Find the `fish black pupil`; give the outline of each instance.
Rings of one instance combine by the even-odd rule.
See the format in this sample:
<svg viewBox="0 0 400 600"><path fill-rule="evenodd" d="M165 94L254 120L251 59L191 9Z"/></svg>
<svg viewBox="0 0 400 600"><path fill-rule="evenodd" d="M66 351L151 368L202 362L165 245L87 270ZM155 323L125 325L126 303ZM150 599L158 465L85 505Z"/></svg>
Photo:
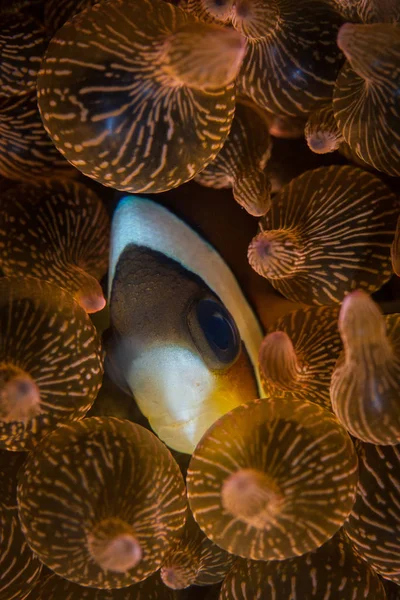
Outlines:
<svg viewBox="0 0 400 600"><path fill-rule="evenodd" d="M213 340L222 350L227 350L229 346L232 341L232 330L229 323L226 320L221 313L215 312L210 316L209 322L210 321L209 325L211 330L210 332Z"/></svg>
<svg viewBox="0 0 400 600"><path fill-rule="evenodd" d="M216 302L212 300L206 299L200 301L197 307L197 314L199 323L209 345L219 359L225 362L229 362L236 357L239 347L239 337L234 323L230 314L226 311Z"/></svg>

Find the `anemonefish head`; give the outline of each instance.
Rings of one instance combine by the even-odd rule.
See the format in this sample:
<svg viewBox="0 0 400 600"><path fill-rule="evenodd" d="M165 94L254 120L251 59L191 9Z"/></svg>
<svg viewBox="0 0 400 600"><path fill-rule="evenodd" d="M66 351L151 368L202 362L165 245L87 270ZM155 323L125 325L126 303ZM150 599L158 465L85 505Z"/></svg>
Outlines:
<svg viewBox="0 0 400 600"><path fill-rule="evenodd" d="M233 408L260 395L256 366L262 331L233 274L219 254L190 227L162 206L150 200L128 195L121 200L114 214L112 226L109 283L110 317L114 341L108 362L117 366L140 408L159 437L169 446L182 452L191 453L203 434L215 420Z"/></svg>

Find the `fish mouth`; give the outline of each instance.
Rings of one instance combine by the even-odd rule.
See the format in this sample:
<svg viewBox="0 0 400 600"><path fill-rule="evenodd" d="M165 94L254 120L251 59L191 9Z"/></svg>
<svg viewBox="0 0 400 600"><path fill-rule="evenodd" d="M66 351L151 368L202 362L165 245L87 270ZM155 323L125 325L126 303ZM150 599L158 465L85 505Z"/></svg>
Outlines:
<svg viewBox="0 0 400 600"><path fill-rule="evenodd" d="M140 409L149 421L152 428L167 446L180 452L191 454L206 431L217 419L237 406L259 397L256 374L243 343L240 353L234 364L222 371L210 370L200 357L185 347L159 346L134 359L127 377L128 384Z"/></svg>

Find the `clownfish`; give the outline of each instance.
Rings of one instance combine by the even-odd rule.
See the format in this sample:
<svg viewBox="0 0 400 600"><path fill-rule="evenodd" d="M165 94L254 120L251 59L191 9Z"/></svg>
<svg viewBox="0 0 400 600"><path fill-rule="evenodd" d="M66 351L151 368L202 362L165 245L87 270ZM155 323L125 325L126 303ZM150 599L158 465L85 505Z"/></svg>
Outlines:
<svg viewBox="0 0 400 600"><path fill-rule="evenodd" d="M257 367L259 347L263 337L263 331L256 315L244 295L232 271L217 251L190 226L162 205L146 198L130 195L121 198L112 219L108 295L112 341L106 361L111 378L121 386L121 377L158 437L172 449L191 454L204 433L215 420L238 405L259 397L261 390Z"/></svg>

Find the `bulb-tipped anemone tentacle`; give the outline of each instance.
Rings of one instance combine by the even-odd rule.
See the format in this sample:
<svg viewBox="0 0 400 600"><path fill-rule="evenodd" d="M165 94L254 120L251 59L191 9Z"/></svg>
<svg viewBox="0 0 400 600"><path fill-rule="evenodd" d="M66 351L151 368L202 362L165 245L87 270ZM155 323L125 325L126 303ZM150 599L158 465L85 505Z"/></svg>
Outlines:
<svg viewBox="0 0 400 600"><path fill-rule="evenodd" d="M330 166L308 171L295 178L272 198L271 208L259 221L260 233L249 243L248 260L255 271L269 280L273 286L287 298L293 301L311 305L327 305L341 302L347 293L359 288L372 292L380 288L392 275L390 255L390 249L394 234L394 222L399 212L399 200L389 187L374 175L353 166Z"/></svg>
<svg viewBox="0 0 400 600"><path fill-rule="evenodd" d="M361 158L357 154L355 150L351 148L351 147L347 142L343 140L339 146L338 151L341 155L343 155L350 164L353 164L367 171L374 172L372 165L367 163Z"/></svg>
<svg viewBox="0 0 400 600"><path fill-rule="evenodd" d="M0 596L2 600L26 600L31 593L32 588L41 575L43 566L40 560L36 557L27 543L21 527L18 515L17 498L17 491L18 477L23 469L27 454L26 452L11 452L7 450L0 449L0 574ZM2 380L5 375L20 376L21 372L16 367L0 365L0 411L2 407Z"/></svg>
<svg viewBox="0 0 400 600"><path fill-rule="evenodd" d="M296 139L303 138L306 119L304 116L296 117L292 117L285 115L276 114L265 111L265 115L267 119L270 135L277 138L286 139Z"/></svg>
<svg viewBox="0 0 400 600"><path fill-rule="evenodd" d="M284 560L316 549L338 531L350 512L354 501L357 482L357 457L350 437L332 413L314 403L294 397L277 397L252 401L238 407L223 416L208 429L193 453L187 475L187 488L190 507L199 526L212 541L229 552L254 560Z"/></svg>
<svg viewBox="0 0 400 600"><path fill-rule="evenodd" d="M238 32L214 23L201 23L192 14L171 3L158 0L116 0L97 4L77 14L60 28L51 40L38 77L38 104L45 128L60 152L83 173L105 185L122 191L157 193L176 187L191 179L216 156L228 135L234 114L236 91L235 80L243 58L245 40ZM68 94L59 97L57 89L68 89ZM81 56L85 46L85 58ZM67 62L71 68L63 68Z"/></svg>
<svg viewBox="0 0 400 600"><path fill-rule="evenodd" d="M252 267L258 274L271 279L280 279L291 277L296 274L296 271L301 270L303 264L305 260L305 253L302 247L301 239L295 230L283 230L264 230L255 236L249 246L248 253L249 262Z"/></svg>
<svg viewBox="0 0 400 600"><path fill-rule="evenodd" d="M345 23L339 30L337 38L338 47L342 50L350 64L352 69L357 73L359 77L372 84L375 82L379 83L380 78L387 74L387 66L384 61L391 57L396 59L398 51L398 45L400 38L400 33L395 25L381 24L366 24ZM388 47L389 40L395 44L393 48Z"/></svg>
<svg viewBox="0 0 400 600"><path fill-rule="evenodd" d="M3 193L0 209L0 242L2 249L0 260L0 267L7 276L37 277L53 283L67 290L88 313L95 313L105 307L105 299L99 280L107 271L109 246L109 217L99 197L83 184L63 179L46 179L39 183L20 183Z"/></svg>
<svg viewBox="0 0 400 600"><path fill-rule="evenodd" d="M398 444L400 440L400 416L398 408L398 400L400 389L400 315L384 316L379 308L365 292L357 290L347 296L343 302L339 317L339 330L343 341L344 351L340 357L332 376L331 387L331 399L333 409L339 420L354 437L373 444Z"/></svg>
<svg viewBox="0 0 400 600"><path fill-rule="evenodd" d="M202 90L217 90L232 83L239 71L245 51L245 38L233 29L226 28L219 25L195 22L186 24L168 37L165 43L161 65L164 72L178 85L184 85L190 88Z"/></svg>
<svg viewBox="0 0 400 600"><path fill-rule="evenodd" d="M259 367L263 389L267 397L287 396L299 398L319 404L328 410L332 410L330 395L330 383L333 370L342 348L342 344L337 325L339 309L335 307L327 307L312 307L296 310L282 317L270 326L259 350Z"/></svg>
<svg viewBox="0 0 400 600"><path fill-rule="evenodd" d="M361 290L356 290L344 298L339 315L338 326L339 330L344 346L345 351L353 358L353 355L363 353L365 347L371 344L377 344L381 345L381 357L383 361L392 356L392 349L386 331L386 324L384 316L378 305L373 301L367 293Z"/></svg>
<svg viewBox="0 0 400 600"><path fill-rule="evenodd" d="M400 21L400 6L398 0L333 0L337 9L343 16L345 21L356 24L359 23L367 24L380 23L395 23Z"/></svg>
<svg viewBox="0 0 400 600"><path fill-rule="evenodd" d="M268 122L263 110L255 106L253 102L241 98L236 103L235 114L229 134L221 150L213 161L195 177L196 181L203 185L218 188L232 187L233 197L248 212L254 216L262 216L269 210L271 199L271 183L265 172L265 168L271 153L271 142L268 129Z"/></svg>
<svg viewBox="0 0 400 600"><path fill-rule="evenodd" d="M339 597L343 600L359 600L368 597L378 600L385 600L386 596L382 581L372 567L357 554L345 534L341 530L317 549L297 557L284 560L261 561L237 560L223 582L219 598L223 600L254 600L254 598L323 598L327 600L335 600Z"/></svg>
<svg viewBox="0 0 400 600"><path fill-rule="evenodd" d="M187 505L184 482L179 467L166 447L150 431L129 421L110 417L91 417L68 425L62 424L48 435L28 458L18 484L18 502L21 524L28 543L39 559L58 575L80 585L102 589L123 588L140 582L160 569L168 549L176 544L182 534L187 512ZM56 546L46 532L61 532L73 530L74 535L59 535Z"/></svg>
<svg viewBox="0 0 400 600"><path fill-rule="evenodd" d="M69 293L54 285L31 277L21 278L1 277L0 282L0 447L15 451L32 449L50 431L62 421L82 419L91 407L101 386L103 371L100 342L95 329L86 313Z"/></svg>
<svg viewBox="0 0 400 600"><path fill-rule="evenodd" d="M94 560L103 570L107 570L119 573L125 573L138 565L142 558L143 553L140 544L137 539L134 528L118 517L110 517L99 522L87 535L87 540L89 552Z"/></svg>
<svg viewBox="0 0 400 600"><path fill-rule="evenodd" d="M77 289L74 295L77 301L88 314L97 312L101 310L105 307L106 302L103 291L100 284L96 278L79 268L75 269L72 269L72 279Z"/></svg>
<svg viewBox="0 0 400 600"><path fill-rule="evenodd" d="M335 80L343 59L336 43L337 32L343 20L333 7L324 2L316 1L311 4L305 0L238 0L232 13L231 20L233 26L248 38L247 49L238 79L238 87L258 105L274 113L291 117L306 116L314 109L330 101Z"/></svg>
<svg viewBox="0 0 400 600"><path fill-rule="evenodd" d="M400 586L400 545L398 533L400 525L400 517L397 507L400 502L400 445L378 445L356 441L356 448L359 460L359 483L355 502L350 515L345 524L344 529L358 554L379 574ZM387 596L393 600L399 597Z"/></svg>
<svg viewBox="0 0 400 600"><path fill-rule="evenodd" d="M274 331L265 337L260 348L259 356L260 368L264 377L272 384L283 390L289 391L295 389L300 382L302 371L292 341L286 332L282 331Z"/></svg>
<svg viewBox="0 0 400 600"><path fill-rule="evenodd" d="M231 25L247 38L247 47L241 70L238 77L238 87L258 105L272 112L293 117L308 115L310 111L330 100L337 72L343 61L342 56L336 44L337 31L343 21L333 6L323 2L313 2L312 8L307 0L238 0L234 2L220 2L216 0L187 0L187 9L200 19L207 21L212 20ZM282 87L282 81L288 84Z"/></svg>
<svg viewBox="0 0 400 600"><path fill-rule="evenodd" d="M344 139L359 158L376 169L393 176L400 175L400 145L397 135L400 124L400 112L398 100L398 91L400 83L400 75L397 67L400 57L400 31L397 24L387 23L359 24L346 22L339 30L337 43L347 59L336 80L333 98L333 111L338 128Z"/></svg>
<svg viewBox="0 0 400 600"><path fill-rule="evenodd" d="M232 189L233 195L236 201L250 214L256 217L260 217L267 213L271 205L271 182L265 171L258 169L254 170L237 177L233 180Z"/></svg>
<svg viewBox="0 0 400 600"><path fill-rule="evenodd" d="M279 24L279 18L280 14L279 1L274 0L267 2L263 0L221 0L184 0L183 7L193 14L199 19L206 22L218 22L226 24L231 24L249 40L257 40L268 35L270 30L274 30Z"/></svg>
<svg viewBox="0 0 400 600"><path fill-rule="evenodd" d="M310 149L317 154L323 154L332 152L338 149L343 140L343 136L338 129L334 116L332 106L328 105L313 112L310 116L306 124L304 132L307 143Z"/></svg>
<svg viewBox="0 0 400 600"><path fill-rule="evenodd" d="M174 556L175 561L171 564L165 565L161 568L160 575L164 584L171 589L178 590L187 588L195 582L198 572L198 567L193 563L192 556L187 553L187 551L182 550L180 551L175 551Z"/></svg>
<svg viewBox="0 0 400 600"><path fill-rule="evenodd" d="M234 562L234 557L211 541L198 526L189 510L188 516L183 533L177 545L171 548L167 554L160 572L162 581L171 589L184 589L192 585L203 586L211 585L222 581Z"/></svg>

